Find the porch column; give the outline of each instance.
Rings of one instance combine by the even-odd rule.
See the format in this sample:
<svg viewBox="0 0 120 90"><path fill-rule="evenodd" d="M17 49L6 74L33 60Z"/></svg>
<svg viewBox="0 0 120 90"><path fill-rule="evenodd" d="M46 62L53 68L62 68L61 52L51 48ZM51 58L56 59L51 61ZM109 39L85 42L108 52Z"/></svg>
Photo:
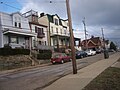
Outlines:
<svg viewBox="0 0 120 90"><path fill-rule="evenodd" d="M76 46L76 40L74 38L74 46Z"/></svg>
<svg viewBox="0 0 120 90"><path fill-rule="evenodd" d="M69 49L70 47L70 37L68 40L69 44Z"/></svg>
<svg viewBox="0 0 120 90"><path fill-rule="evenodd" d="M68 45L67 44L67 38L65 38L65 43L66 49Z"/></svg>
<svg viewBox="0 0 120 90"><path fill-rule="evenodd" d="M79 40L79 42L78 46L81 47L82 45L81 44L81 40Z"/></svg>
<svg viewBox="0 0 120 90"><path fill-rule="evenodd" d="M0 48L3 47L4 47L3 42L3 34L1 30L0 33Z"/></svg>
<svg viewBox="0 0 120 90"><path fill-rule="evenodd" d="M32 49L32 37L29 37L29 48L31 52Z"/></svg>
<svg viewBox="0 0 120 90"><path fill-rule="evenodd" d="M57 36L57 49L59 52L59 36Z"/></svg>

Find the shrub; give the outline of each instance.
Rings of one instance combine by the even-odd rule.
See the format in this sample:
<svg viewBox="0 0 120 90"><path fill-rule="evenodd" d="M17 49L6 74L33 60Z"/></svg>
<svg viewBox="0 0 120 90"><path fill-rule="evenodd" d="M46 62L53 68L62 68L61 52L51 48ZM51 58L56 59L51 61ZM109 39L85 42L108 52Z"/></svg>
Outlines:
<svg viewBox="0 0 120 90"><path fill-rule="evenodd" d="M39 50L39 53L52 53L52 51L50 50Z"/></svg>
<svg viewBox="0 0 120 90"><path fill-rule="evenodd" d="M2 56L15 55L29 55L30 54L30 50L28 49L21 49L15 48L17 49L7 48L0 48L0 55Z"/></svg>
<svg viewBox="0 0 120 90"><path fill-rule="evenodd" d="M39 54L37 54L37 59L43 60L50 59L52 55L52 51L50 50L39 50Z"/></svg>

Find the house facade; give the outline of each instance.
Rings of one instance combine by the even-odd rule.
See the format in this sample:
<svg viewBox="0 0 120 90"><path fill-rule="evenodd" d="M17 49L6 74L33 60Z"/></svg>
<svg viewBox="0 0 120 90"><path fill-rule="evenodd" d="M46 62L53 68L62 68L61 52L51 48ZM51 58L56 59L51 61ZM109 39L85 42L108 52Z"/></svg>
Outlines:
<svg viewBox="0 0 120 90"><path fill-rule="evenodd" d="M69 48L70 46L70 35L69 31L68 20L64 20L60 18L57 14L53 15L52 15L41 13L40 15L40 19L39 17L38 22L41 24L43 24L49 27L47 28L48 30L48 45L51 46L52 46L57 49L60 50L63 48Z"/></svg>
<svg viewBox="0 0 120 90"><path fill-rule="evenodd" d="M102 39L99 37L93 37L93 35L90 39L84 40L81 42L82 49L93 49L94 50L103 48L103 46Z"/></svg>
<svg viewBox="0 0 120 90"><path fill-rule="evenodd" d="M29 49L33 48L32 47L32 37L35 37L36 35L36 33L35 32L31 32L30 27L29 29L29 24L28 19L24 17L21 13L17 12L11 14L3 13L5 12L0 12L0 48L5 47L3 46L8 45L12 47L12 48L21 47Z"/></svg>
<svg viewBox="0 0 120 90"><path fill-rule="evenodd" d="M32 43L35 48L36 48L43 49L41 48L45 49L46 47L44 46L48 46L48 37L47 32L48 34L47 25L40 24L38 21L39 15L38 17L38 12L31 10L27 12L22 14L24 17L28 18L30 29L32 32L37 33L36 37L32 38L33 43Z"/></svg>

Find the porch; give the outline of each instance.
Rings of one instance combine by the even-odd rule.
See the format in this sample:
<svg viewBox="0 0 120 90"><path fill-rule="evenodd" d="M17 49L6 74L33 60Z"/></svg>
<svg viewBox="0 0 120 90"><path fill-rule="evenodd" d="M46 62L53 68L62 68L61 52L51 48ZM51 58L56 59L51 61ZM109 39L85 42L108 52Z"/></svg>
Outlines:
<svg viewBox="0 0 120 90"><path fill-rule="evenodd" d="M31 49L32 47L32 37L35 37L36 35L36 33L32 33L32 32L26 30L26 31L23 29L9 28L4 28L3 35L3 42L4 46L7 45L11 46L13 48L22 48Z"/></svg>
<svg viewBox="0 0 120 90"><path fill-rule="evenodd" d="M70 37L69 36L55 35L53 36L51 36L51 41L52 45L55 49L55 51L60 52L66 51L64 50L66 49L70 49ZM73 42L76 47L78 46L79 48L79 44L81 39L77 38L74 38L74 42Z"/></svg>

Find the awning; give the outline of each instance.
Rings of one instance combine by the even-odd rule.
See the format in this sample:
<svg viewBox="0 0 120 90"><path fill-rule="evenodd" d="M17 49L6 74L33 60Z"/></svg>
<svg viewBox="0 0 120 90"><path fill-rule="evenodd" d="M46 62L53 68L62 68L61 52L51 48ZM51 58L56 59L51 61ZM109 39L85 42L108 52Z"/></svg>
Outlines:
<svg viewBox="0 0 120 90"><path fill-rule="evenodd" d="M19 29L11 28L13 29L9 28L4 28L3 34L6 35L12 34L25 36L33 37L37 36L37 34L26 30L26 31L23 29ZM24 31L23 32L23 30L24 30Z"/></svg>

